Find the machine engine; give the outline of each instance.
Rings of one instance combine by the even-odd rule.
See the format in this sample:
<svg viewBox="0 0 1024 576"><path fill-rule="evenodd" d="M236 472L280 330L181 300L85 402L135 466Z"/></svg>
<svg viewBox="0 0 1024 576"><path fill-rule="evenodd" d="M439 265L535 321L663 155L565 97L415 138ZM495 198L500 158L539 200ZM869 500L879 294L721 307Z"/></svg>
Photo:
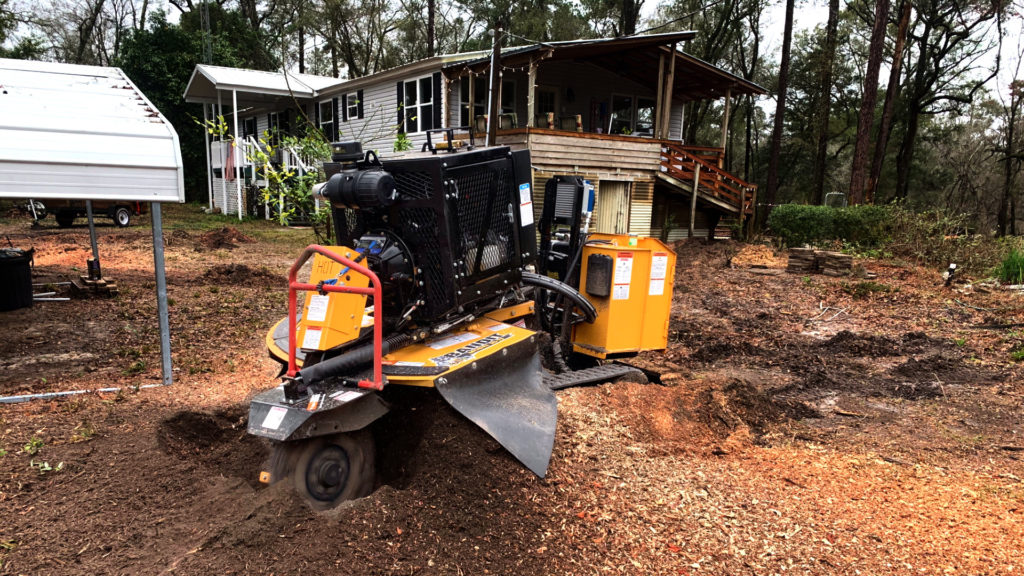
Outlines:
<svg viewBox="0 0 1024 576"><path fill-rule="evenodd" d="M524 266L533 263L537 251L530 185L532 176L528 151L513 152L507 147L488 148L451 155L423 157L380 162L374 153L363 154L358 143L334 143L333 162L324 165L329 179L319 193L332 203L337 243L354 247L380 277L384 285L383 317L389 330L399 329L409 323L421 326L444 324L470 312L500 296L520 282Z"/></svg>

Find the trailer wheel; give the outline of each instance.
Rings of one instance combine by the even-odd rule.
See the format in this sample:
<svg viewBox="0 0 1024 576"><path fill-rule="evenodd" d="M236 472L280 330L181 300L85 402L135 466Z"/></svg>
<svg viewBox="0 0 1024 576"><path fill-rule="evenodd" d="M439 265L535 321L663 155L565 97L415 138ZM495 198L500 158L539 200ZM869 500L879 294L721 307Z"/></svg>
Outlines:
<svg viewBox="0 0 1024 576"><path fill-rule="evenodd" d="M66 228L71 227L75 219L75 215L74 212L61 210L56 213L55 216L57 223L60 228Z"/></svg>
<svg viewBox="0 0 1024 576"><path fill-rule="evenodd" d="M304 442L299 448L299 453L293 475L293 481L297 492L314 510L327 510L345 501L367 496L372 490L374 481L374 446L372 436L367 430L316 438Z"/></svg>
<svg viewBox="0 0 1024 576"><path fill-rule="evenodd" d="M129 226L131 219L131 211L126 207L121 206L116 208L113 217L115 222L118 227L125 227Z"/></svg>

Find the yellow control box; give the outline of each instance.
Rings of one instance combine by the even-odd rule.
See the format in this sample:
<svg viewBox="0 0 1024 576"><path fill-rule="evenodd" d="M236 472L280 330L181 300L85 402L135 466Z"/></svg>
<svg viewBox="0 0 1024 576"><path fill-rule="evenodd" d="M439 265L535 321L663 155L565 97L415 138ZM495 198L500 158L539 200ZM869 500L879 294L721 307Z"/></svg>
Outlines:
<svg viewBox="0 0 1024 576"><path fill-rule="evenodd" d="M312 291L306 292L305 303L297 335L298 347L304 350L327 350L348 342L359 336L361 329L365 326L364 317L367 295L351 293L319 293ZM308 283L315 284L322 282L328 285L345 285L362 288L369 286L369 278L352 270L340 263L320 254L315 254ZM329 246L325 248L350 259L354 259L359 255L355 250L342 246Z"/></svg>
<svg viewBox="0 0 1024 576"><path fill-rule="evenodd" d="M583 323L575 325L573 333L573 351L600 358L621 354L666 348L674 279L676 255L667 245L657 239L632 236L592 233L582 252L580 278L580 292L590 300L597 310L597 320L592 324Z"/></svg>

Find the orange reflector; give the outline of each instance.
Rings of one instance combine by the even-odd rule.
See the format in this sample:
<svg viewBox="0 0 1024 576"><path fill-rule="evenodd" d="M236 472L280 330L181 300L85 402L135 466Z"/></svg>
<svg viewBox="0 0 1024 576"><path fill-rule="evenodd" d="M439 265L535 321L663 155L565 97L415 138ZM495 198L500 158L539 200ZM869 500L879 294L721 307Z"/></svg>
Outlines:
<svg viewBox="0 0 1024 576"><path fill-rule="evenodd" d="M271 476L270 472L266 471L261 471L259 475L259 483L270 484L271 480Z"/></svg>

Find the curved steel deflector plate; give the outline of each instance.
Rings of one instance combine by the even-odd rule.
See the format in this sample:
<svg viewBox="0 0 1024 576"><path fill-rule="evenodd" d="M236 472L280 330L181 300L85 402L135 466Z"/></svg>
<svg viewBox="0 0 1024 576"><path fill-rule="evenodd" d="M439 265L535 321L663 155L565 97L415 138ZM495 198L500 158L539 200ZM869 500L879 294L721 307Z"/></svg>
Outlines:
<svg viewBox="0 0 1024 576"><path fill-rule="evenodd" d="M434 385L449 404L488 433L522 463L541 478L545 476L552 452L557 421L557 398L543 383L540 358L534 342L525 340L479 358L471 364L436 380Z"/></svg>

